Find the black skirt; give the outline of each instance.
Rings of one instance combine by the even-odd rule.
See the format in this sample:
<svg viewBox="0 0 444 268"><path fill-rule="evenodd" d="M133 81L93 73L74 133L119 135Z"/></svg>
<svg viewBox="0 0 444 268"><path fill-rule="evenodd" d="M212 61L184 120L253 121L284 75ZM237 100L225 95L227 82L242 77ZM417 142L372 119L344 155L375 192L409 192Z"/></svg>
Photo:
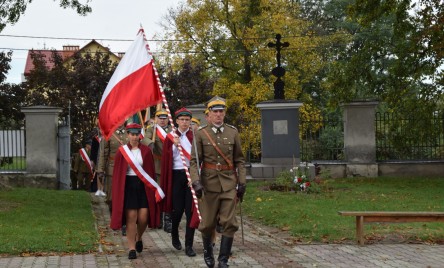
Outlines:
<svg viewBox="0 0 444 268"><path fill-rule="evenodd" d="M136 176L128 176L127 174L126 178L125 189L124 204L124 208L127 209L131 209L148 208L148 201L146 195L144 183Z"/></svg>

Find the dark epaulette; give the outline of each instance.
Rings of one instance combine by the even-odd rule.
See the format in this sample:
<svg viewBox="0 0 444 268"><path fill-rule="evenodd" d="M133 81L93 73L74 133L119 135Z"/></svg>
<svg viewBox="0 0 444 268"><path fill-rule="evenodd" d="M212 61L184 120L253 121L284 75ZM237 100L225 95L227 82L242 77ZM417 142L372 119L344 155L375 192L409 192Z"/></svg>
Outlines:
<svg viewBox="0 0 444 268"><path fill-rule="evenodd" d="M198 130L200 130L207 127L209 125L203 125L199 127Z"/></svg>
<svg viewBox="0 0 444 268"><path fill-rule="evenodd" d="M235 126L231 125L225 123L226 126L234 129L237 130L237 128Z"/></svg>

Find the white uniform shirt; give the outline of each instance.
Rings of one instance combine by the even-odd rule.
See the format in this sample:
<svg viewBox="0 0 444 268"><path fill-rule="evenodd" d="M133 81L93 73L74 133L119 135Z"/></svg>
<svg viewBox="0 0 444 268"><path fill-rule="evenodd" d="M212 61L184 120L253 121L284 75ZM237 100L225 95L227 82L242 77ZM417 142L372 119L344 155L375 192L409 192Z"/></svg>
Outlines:
<svg viewBox="0 0 444 268"><path fill-rule="evenodd" d="M133 154L135 158L136 162L137 162L141 165L143 165L143 161L141 153L141 150L138 148L134 148L136 149L131 149L131 151ZM126 175L134 176L138 176L137 175L132 168L128 165L127 171Z"/></svg>
<svg viewBox="0 0 444 268"><path fill-rule="evenodd" d="M173 149L173 170L180 170L184 169L184 166L181 158L180 155L179 149L173 144L172 147L173 145L172 151ZM190 130L186 130L186 131L182 133L179 129L178 131L182 134L179 137L181 144L183 139L188 139L186 135L186 133ZM187 167L191 166L190 165L190 161L185 157L184 156Z"/></svg>

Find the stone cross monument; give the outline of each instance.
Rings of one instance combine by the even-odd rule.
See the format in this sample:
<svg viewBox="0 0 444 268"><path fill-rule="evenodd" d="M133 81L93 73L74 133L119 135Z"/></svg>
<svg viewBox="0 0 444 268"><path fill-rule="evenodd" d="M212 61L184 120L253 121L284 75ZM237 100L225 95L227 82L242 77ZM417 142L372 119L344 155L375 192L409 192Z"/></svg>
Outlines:
<svg viewBox="0 0 444 268"><path fill-rule="evenodd" d="M271 48L275 47L277 52L276 55L277 65L278 66L272 69L272 74L276 77L277 77L276 81L274 83L274 99L285 99L285 92L284 88L285 84L283 83L285 82L280 79L285 75L285 70L281 65L281 53L280 53L282 48L289 47L289 43L287 42L282 43L280 40L281 40L281 36L280 34L276 34L276 43L269 42L267 46Z"/></svg>
<svg viewBox="0 0 444 268"><path fill-rule="evenodd" d="M258 103L257 106L261 112L261 163L253 163L251 166L251 174L253 178L275 178L279 173L283 171L299 165L300 161L299 142L299 114L298 110L302 103L295 100L285 100L284 91L284 83L281 78L285 75L285 70L281 65L281 49L289 46L288 42L281 42L281 35L276 33L276 43L268 42L268 47L276 48L277 54L276 53L277 67L272 69L272 74L277 78L274 84L274 99Z"/></svg>

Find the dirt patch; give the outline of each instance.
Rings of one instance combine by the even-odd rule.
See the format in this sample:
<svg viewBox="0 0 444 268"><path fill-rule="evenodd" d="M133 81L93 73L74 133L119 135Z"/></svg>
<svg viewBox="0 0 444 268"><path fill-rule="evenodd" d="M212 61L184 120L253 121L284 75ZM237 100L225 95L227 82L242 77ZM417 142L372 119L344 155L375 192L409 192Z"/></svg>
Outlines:
<svg viewBox="0 0 444 268"><path fill-rule="evenodd" d="M4 200L0 200L0 212L4 212L12 210L17 208L21 205L20 203L12 202Z"/></svg>

